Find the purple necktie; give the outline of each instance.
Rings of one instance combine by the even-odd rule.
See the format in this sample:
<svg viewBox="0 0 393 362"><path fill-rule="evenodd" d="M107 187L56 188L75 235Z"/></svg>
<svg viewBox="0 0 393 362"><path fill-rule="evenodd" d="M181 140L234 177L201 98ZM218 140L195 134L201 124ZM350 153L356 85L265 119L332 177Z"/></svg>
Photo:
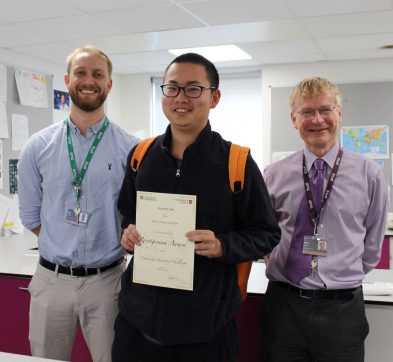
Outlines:
<svg viewBox="0 0 393 362"><path fill-rule="evenodd" d="M304 236L309 235L314 235L314 225L311 220L308 207L306 194L304 194L299 206L298 212L296 217L294 231L285 267L288 279L295 283L297 283L310 274L311 266L311 255L303 254L303 246ZM319 213L322 203L324 176L323 171L324 161L321 159L316 159L314 162L315 171L311 179L311 189L315 208Z"/></svg>

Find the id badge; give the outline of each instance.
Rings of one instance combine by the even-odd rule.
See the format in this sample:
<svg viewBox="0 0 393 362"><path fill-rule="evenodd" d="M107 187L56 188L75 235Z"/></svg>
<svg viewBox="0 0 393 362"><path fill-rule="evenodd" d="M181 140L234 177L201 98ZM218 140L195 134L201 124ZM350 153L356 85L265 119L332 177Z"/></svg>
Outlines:
<svg viewBox="0 0 393 362"><path fill-rule="evenodd" d="M88 213L84 212L81 212L79 216L79 223L78 225L82 227L86 227L87 225L88 219L88 215L89 217Z"/></svg>
<svg viewBox="0 0 393 362"><path fill-rule="evenodd" d="M320 256L326 257L327 255L327 247L328 243L327 243L326 239L313 235L315 236L305 236L304 238L303 249L303 253L306 254Z"/></svg>
<svg viewBox="0 0 393 362"><path fill-rule="evenodd" d="M66 223L82 227L86 227L87 226L88 218L88 213L84 212L80 212L79 215L75 212L75 209L71 208L70 207L67 211L66 217L65 220Z"/></svg>

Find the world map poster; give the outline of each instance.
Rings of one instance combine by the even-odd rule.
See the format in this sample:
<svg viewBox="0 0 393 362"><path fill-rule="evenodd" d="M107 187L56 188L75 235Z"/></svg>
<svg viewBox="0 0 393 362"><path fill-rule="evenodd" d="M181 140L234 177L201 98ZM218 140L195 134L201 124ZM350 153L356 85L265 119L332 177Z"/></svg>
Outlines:
<svg viewBox="0 0 393 362"><path fill-rule="evenodd" d="M374 126L357 126L341 127L341 141L343 147L352 151L373 159L389 159L389 127L386 125Z"/></svg>

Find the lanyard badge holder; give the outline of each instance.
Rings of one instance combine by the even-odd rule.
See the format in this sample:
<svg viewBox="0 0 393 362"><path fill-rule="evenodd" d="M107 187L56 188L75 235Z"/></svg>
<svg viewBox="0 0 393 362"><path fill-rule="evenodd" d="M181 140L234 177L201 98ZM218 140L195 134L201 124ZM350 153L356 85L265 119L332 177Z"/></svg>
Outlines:
<svg viewBox="0 0 393 362"><path fill-rule="evenodd" d="M326 189L323 195L322 203L320 213L315 209L310 186L310 179L305 164L305 159L303 162L304 174L303 172L306 194L310 213L310 217L314 226L313 236L309 235L304 236L303 253L306 254L312 255L311 264L311 275L314 276L317 274L318 264L318 256L325 257L328 255L327 247L329 242L318 234L318 228L320 217L332 190L334 182L343 154L343 149L341 146L337 155L331 175L329 177Z"/></svg>
<svg viewBox="0 0 393 362"><path fill-rule="evenodd" d="M83 212L80 207L81 185L88 168L91 160L96 150L98 145L102 138L108 126L109 122L106 116L103 125L97 134L82 166L80 174L78 172L77 167L75 159L75 154L73 146L72 141L68 117L65 121L67 129L67 145L71 168L74 179L71 185L73 189L76 201L73 209L69 208L67 211L65 222L83 227L87 227L88 216L89 216L87 212Z"/></svg>

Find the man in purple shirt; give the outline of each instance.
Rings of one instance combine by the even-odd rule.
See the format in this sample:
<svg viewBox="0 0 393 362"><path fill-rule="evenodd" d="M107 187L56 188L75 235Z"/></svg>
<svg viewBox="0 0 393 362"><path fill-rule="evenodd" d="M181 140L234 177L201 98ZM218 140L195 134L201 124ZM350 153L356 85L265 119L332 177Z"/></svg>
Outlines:
<svg viewBox="0 0 393 362"><path fill-rule="evenodd" d="M269 282L263 305L261 332L261 361L277 362L306 361L333 362L354 362L364 361L364 341L369 331L361 285L364 276L376 266L380 257L388 207L388 187L382 168L375 162L340 147L337 136L342 118L341 95L337 87L326 79L316 77L302 80L293 90L289 100L292 124L304 142L304 149L268 166L264 173L266 183L282 233L281 241L266 261L266 272ZM321 171L321 183L316 182L318 167ZM323 185L318 195L318 184Z"/></svg>

